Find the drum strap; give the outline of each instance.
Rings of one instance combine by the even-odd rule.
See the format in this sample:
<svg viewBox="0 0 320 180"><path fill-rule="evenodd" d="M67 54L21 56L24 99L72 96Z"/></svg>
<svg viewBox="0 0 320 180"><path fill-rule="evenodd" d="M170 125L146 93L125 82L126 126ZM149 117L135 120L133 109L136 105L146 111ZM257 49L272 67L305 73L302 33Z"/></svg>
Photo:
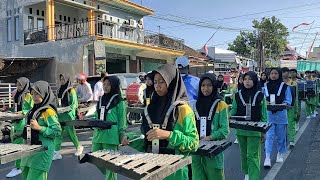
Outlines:
<svg viewBox="0 0 320 180"><path fill-rule="evenodd" d="M213 103L210 109L209 114L207 118L208 120L212 120L211 119L213 112L214 108L217 104L220 100L221 102L221 99L216 99ZM200 120L200 116L196 108L194 110L195 115L197 120Z"/></svg>
<svg viewBox="0 0 320 180"><path fill-rule="evenodd" d="M257 97L261 91L257 91L255 94L253 99L252 106L255 106ZM246 106L246 104L243 97L241 92L242 90L239 91L239 96L241 101L244 106Z"/></svg>
<svg viewBox="0 0 320 180"><path fill-rule="evenodd" d="M169 108L165 116L165 118L163 124L161 125L161 129L166 129L169 119L170 115L175 109L177 105L182 104L187 104L186 102L182 101L175 101ZM148 113L147 107L149 106L146 106L144 110L144 113L146 118L148 122L148 124L151 129L153 128L153 124Z"/></svg>

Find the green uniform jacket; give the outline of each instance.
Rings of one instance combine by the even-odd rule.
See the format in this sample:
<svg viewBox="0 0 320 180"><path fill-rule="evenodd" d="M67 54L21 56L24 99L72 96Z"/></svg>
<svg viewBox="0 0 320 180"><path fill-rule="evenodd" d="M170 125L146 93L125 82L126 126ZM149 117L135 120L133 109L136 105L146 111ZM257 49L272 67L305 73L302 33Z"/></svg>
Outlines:
<svg viewBox="0 0 320 180"><path fill-rule="evenodd" d="M261 132L256 131L244 130L240 129L236 129L236 135L246 136L250 136L261 137ZM267 122L267 114L266 99L264 98L262 102L262 109L261 113L262 113L260 122ZM237 103L235 97L232 104L232 110L230 111L230 115L233 116L236 114L237 110Z"/></svg>
<svg viewBox="0 0 320 180"><path fill-rule="evenodd" d="M120 137L124 136L126 128L127 128L126 113L126 105L124 101L121 101L121 102L107 112L105 112L106 119L109 121L113 122L117 122L117 125L113 125L110 129L103 129L95 128L94 131L92 143L103 143L108 144L119 145L120 143ZM95 116L98 119L98 115L96 111Z"/></svg>
<svg viewBox="0 0 320 180"><path fill-rule="evenodd" d="M210 135L212 140L221 140L226 139L229 134L230 130L229 129L228 110L229 107L228 106L224 101L220 101L217 105L216 111L213 118L211 126L212 128L211 135ZM210 164L212 163L211 167L214 168L219 169L223 169L224 167L224 155L225 154L221 153L212 158L210 158Z"/></svg>
<svg viewBox="0 0 320 180"><path fill-rule="evenodd" d="M73 120L75 120L76 116L76 110L78 107L78 101L76 91L73 87L70 91L69 96L69 105L70 111L60 114L58 114L58 116L59 122L63 122Z"/></svg>
<svg viewBox="0 0 320 180"><path fill-rule="evenodd" d="M31 108L32 110L32 108L34 104L32 97L30 93L26 93L22 108L22 115L26 115ZM15 122L14 122L11 124L15 127L14 128L15 133L19 134L23 133L23 129L24 129L26 123L26 119L24 117L22 120Z"/></svg>
<svg viewBox="0 0 320 180"><path fill-rule="evenodd" d="M42 143L43 146L47 146L48 150L40 152L37 153L33 155L22 159L21 164L22 167L27 167L43 171L48 172L51 166L52 160L54 153L55 148L54 139L55 137L60 136L61 132L61 128L57 118L57 114L54 110L50 108L43 112L37 120L40 126L42 126L42 130L39 133L39 139Z"/></svg>

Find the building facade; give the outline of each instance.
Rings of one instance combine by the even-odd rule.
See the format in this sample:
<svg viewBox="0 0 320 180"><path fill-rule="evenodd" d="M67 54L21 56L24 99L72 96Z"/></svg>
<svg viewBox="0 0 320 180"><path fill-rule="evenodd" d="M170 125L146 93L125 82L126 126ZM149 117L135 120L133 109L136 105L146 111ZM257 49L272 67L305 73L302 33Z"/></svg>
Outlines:
<svg viewBox="0 0 320 180"><path fill-rule="evenodd" d="M60 73L67 73L73 75L83 72L88 75L93 75L98 74L102 71L106 71L109 73L117 73L149 71L159 66L160 64L171 63L179 56L183 55L183 40L177 38L174 42L167 42L163 37L164 35L145 30L143 27L143 17L154 14L154 11L126 0L0 0L0 23L5 26L0 26L0 42L1 46L0 51L0 57L5 60L5 65L4 70L0 74L6 81L11 81L19 76L25 76L31 78L32 81L42 79L51 82L55 82Z"/></svg>

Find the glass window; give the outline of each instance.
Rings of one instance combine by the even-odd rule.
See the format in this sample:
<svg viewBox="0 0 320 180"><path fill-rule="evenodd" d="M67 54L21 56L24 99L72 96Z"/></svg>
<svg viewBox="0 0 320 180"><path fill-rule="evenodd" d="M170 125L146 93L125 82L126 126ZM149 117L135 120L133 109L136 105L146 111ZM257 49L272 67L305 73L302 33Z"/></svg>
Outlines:
<svg viewBox="0 0 320 180"><path fill-rule="evenodd" d="M37 26L38 30L42 30L44 27L44 19L42 19L38 18L37 21Z"/></svg>
<svg viewBox="0 0 320 180"><path fill-rule="evenodd" d="M33 30L34 26L34 18L31 16L29 16L28 19L28 30Z"/></svg>
<svg viewBox="0 0 320 180"><path fill-rule="evenodd" d="M19 16L15 16L14 19L14 23L16 24L14 24L15 38L16 41L19 40Z"/></svg>
<svg viewBox="0 0 320 180"><path fill-rule="evenodd" d="M12 38L11 40L11 31L12 33L11 24L11 18L8 18L7 21L7 41L10 42L11 42Z"/></svg>

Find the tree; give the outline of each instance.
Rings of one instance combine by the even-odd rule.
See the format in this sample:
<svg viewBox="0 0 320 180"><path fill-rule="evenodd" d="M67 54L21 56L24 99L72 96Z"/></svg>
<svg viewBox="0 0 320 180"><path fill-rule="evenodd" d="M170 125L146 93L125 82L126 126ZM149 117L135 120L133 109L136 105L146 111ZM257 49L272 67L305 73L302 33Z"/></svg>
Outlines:
<svg viewBox="0 0 320 180"><path fill-rule="evenodd" d="M256 30L253 32L240 32L240 33L233 42L229 45L228 49L234 51L243 56L250 57L251 53L255 48L257 50L259 42L263 41L265 53L265 57L268 57L274 59L278 59L280 55L285 49L288 43L287 38L289 34L288 29L281 23L279 18L274 17L268 18L262 18L261 21L256 20L252 20L253 26Z"/></svg>

